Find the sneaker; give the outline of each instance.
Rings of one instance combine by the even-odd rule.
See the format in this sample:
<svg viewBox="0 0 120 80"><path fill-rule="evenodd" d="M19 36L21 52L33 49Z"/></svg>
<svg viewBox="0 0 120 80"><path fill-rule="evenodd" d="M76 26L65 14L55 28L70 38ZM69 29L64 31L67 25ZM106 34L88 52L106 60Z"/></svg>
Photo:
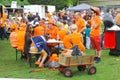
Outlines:
<svg viewBox="0 0 120 80"><path fill-rule="evenodd" d="M100 57L97 57L97 60L94 62L98 63L102 60L101 59Z"/></svg>
<svg viewBox="0 0 120 80"><path fill-rule="evenodd" d="M96 61L98 57L94 57L94 61Z"/></svg>

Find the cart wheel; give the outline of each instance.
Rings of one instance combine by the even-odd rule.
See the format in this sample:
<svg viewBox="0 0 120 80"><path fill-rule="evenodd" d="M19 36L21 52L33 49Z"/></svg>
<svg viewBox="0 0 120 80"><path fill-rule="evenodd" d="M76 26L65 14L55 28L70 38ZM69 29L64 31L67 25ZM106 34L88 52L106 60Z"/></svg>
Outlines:
<svg viewBox="0 0 120 80"><path fill-rule="evenodd" d="M73 71L69 68L65 68L63 74L64 72L64 76L67 77L72 77L73 75Z"/></svg>
<svg viewBox="0 0 120 80"><path fill-rule="evenodd" d="M88 74L91 75L96 73L96 67L92 66L91 66L89 67L88 68Z"/></svg>
<svg viewBox="0 0 120 80"><path fill-rule="evenodd" d="M59 70L58 68L59 72L63 73L63 72L66 67L60 66Z"/></svg>
<svg viewBox="0 0 120 80"><path fill-rule="evenodd" d="M79 65L81 66L77 66L77 69L80 71L85 71L86 67L85 65Z"/></svg>

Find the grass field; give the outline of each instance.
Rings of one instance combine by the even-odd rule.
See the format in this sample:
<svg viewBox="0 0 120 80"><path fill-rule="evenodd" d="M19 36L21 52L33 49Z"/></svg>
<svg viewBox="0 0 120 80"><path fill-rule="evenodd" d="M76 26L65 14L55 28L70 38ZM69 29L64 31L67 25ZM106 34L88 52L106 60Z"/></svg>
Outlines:
<svg viewBox="0 0 120 80"><path fill-rule="evenodd" d="M98 63L94 63L94 65L97 69L97 73L93 75L89 75L88 76L87 71L81 72L78 71L76 67L72 67L72 69L74 72L74 76L70 78L67 78L62 75L64 74L62 74L58 71L52 71L48 70L40 72L34 72L30 73L28 72L34 69L36 70L40 68L38 68L34 66L31 69L29 66L28 62L24 60L22 60L21 61L20 56L19 54L19 58L16 62L15 57L15 51L10 45L9 40L0 40L0 78L24 78L31 79L29 78L38 79L55 80L120 80L120 57L109 56L108 54L109 50L103 50L102 53L102 60L101 62L97 64ZM93 50L86 50L86 53L89 54L94 54Z"/></svg>

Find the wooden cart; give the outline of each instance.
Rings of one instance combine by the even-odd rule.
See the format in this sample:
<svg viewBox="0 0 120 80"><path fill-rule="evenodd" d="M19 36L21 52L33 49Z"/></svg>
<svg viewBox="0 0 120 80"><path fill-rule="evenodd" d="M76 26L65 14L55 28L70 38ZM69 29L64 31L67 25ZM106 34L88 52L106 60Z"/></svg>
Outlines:
<svg viewBox="0 0 120 80"><path fill-rule="evenodd" d="M78 71L85 71L87 69L88 74L91 75L96 73L96 68L97 67L93 66L93 57L95 56L91 55L79 56L71 56L60 54L59 57L59 62L60 66L59 71L64 74L65 77L72 77L73 76L73 72L70 67L73 66L77 66Z"/></svg>

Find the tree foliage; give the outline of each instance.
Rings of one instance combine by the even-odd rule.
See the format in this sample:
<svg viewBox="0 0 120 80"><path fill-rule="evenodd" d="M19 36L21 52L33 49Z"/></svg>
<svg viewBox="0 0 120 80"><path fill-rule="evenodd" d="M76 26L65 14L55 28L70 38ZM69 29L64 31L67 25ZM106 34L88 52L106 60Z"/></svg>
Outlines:
<svg viewBox="0 0 120 80"><path fill-rule="evenodd" d="M15 0L13 1L17 1L17 5L21 6L29 4L31 4L27 1L29 0L22 0L24 1L19 0ZM0 3L4 5L11 5L11 2L14 0L0 0Z"/></svg>
<svg viewBox="0 0 120 80"><path fill-rule="evenodd" d="M28 0L28 2L30 2L32 4L37 4L50 5L55 5L57 9L57 10L62 9L69 6L74 5L76 5L79 0Z"/></svg>
<svg viewBox="0 0 120 80"><path fill-rule="evenodd" d="M17 4L23 6L24 5L31 4L44 5L55 5L57 10L62 9L69 6L74 5L78 4L76 3L80 1L78 0L15 0L13 1L17 1ZM0 0L0 3L4 5L11 5L11 3L13 0Z"/></svg>

